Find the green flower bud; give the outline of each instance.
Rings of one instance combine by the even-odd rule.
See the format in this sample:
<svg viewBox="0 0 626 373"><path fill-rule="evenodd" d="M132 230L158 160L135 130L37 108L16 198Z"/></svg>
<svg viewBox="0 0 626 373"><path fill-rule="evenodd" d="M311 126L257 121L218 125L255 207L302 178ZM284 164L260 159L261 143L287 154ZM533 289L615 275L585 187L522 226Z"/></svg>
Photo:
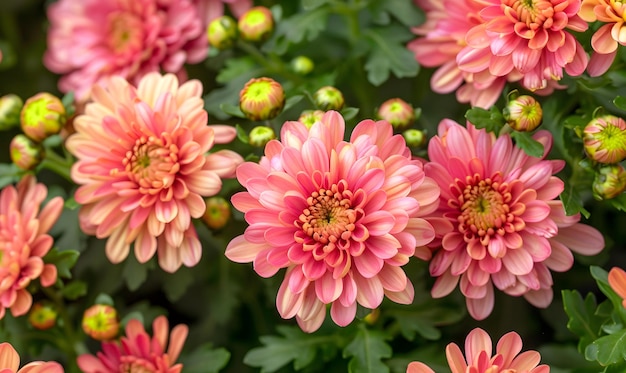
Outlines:
<svg viewBox="0 0 626 373"><path fill-rule="evenodd" d="M415 147L415 148L423 146L426 142L426 137L423 131L415 129L407 129L402 134L406 142L408 147Z"/></svg>
<svg viewBox="0 0 626 373"><path fill-rule="evenodd" d="M219 49L227 49L233 47L237 38L238 33L237 30L237 23L232 17L225 15L211 21L207 29L207 36L210 45Z"/></svg>
<svg viewBox="0 0 626 373"><path fill-rule="evenodd" d="M363 321L369 325L372 325L376 323L380 316L380 309L378 308L374 308L370 313L365 316L364 315Z"/></svg>
<svg viewBox="0 0 626 373"><path fill-rule="evenodd" d="M83 314L82 325L83 331L92 338L99 341L103 341L110 340L116 337L119 331L120 325L116 309L110 305L100 304L96 304L87 309Z"/></svg>
<svg viewBox="0 0 626 373"><path fill-rule="evenodd" d="M320 110L306 110L304 111L303 111L298 119L298 122L302 123L308 128L312 128L313 124L321 120L322 116L326 113L324 111Z"/></svg>
<svg viewBox="0 0 626 373"><path fill-rule="evenodd" d="M614 198L621 194L626 188L626 170L619 164L614 164L610 165L602 166L596 173L592 187L594 196L597 200L610 199Z"/></svg>
<svg viewBox="0 0 626 373"><path fill-rule="evenodd" d="M36 143L28 137L22 134L17 134L12 140L10 144L10 158L15 165L21 169L26 170L34 169L43 159L43 149L40 144Z"/></svg>
<svg viewBox="0 0 626 373"><path fill-rule="evenodd" d="M35 328L41 330L46 330L52 328L56 323L57 318L58 314L57 310L50 304L46 302L36 302L32 307L29 313L28 320L31 325Z"/></svg>
<svg viewBox="0 0 626 373"><path fill-rule="evenodd" d="M540 103L536 101L534 97L526 95L522 95L509 101L503 111L504 117L510 127L517 131L524 132L530 132L536 129L542 122L542 109Z"/></svg>
<svg viewBox="0 0 626 373"><path fill-rule="evenodd" d="M249 137L249 141L250 145L259 147L263 147L270 141L276 138L275 132L272 128L265 126L257 126L250 131Z"/></svg>
<svg viewBox="0 0 626 373"><path fill-rule="evenodd" d="M20 122L20 113L23 106L23 102L21 98L14 94L7 94L7 95L0 97L0 130L6 130L18 126Z"/></svg>
<svg viewBox="0 0 626 373"><path fill-rule="evenodd" d="M314 102L316 106L322 110L326 111L331 110L340 110L344 107L345 101L342 93L337 88L330 86L324 86L316 91L313 96Z"/></svg>
<svg viewBox="0 0 626 373"><path fill-rule="evenodd" d="M254 121L260 121L274 118L282 112L285 104L285 94L281 85L273 79L263 77L256 79L252 79L246 83L244 87L240 92L240 109L247 118Z"/></svg>
<svg viewBox="0 0 626 373"><path fill-rule="evenodd" d="M274 21L272 13L268 8L261 6L257 6L250 9L239 18L238 25L238 29L242 39L252 42L261 42L267 40L274 30Z"/></svg>
<svg viewBox="0 0 626 373"><path fill-rule="evenodd" d="M35 95L26 100L21 112L20 118L22 131L29 137L39 143L51 135L59 133L63 127L66 121L66 113L63 104L59 98L49 93L44 92Z"/></svg>
<svg viewBox="0 0 626 373"><path fill-rule="evenodd" d="M412 125L416 118L415 111L412 105L399 98L392 98L383 103L378 110L377 114L378 118L389 122L393 127L395 129L399 131L406 129Z"/></svg>
<svg viewBox="0 0 626 373"><path fill-rule="evenodd" d="M589 157L595 161L606 164L611 164L620 162L626 158L626 122L621 118L611 115L605 115L594 119L589 122L584 129L583 134L583 140L584 148Z"/></svg>
<svg viewBox="0 0 626 373"><path fill-rule="evenodd" d="M231 215L231 205L223 197L215 196L206 199L206 210L202 218L205 224L210 228L214 230L218 230L224 227L229 222Z"/></svg>
<svg viewBox="0 0 626 373"><path fill-rule="evenodd" d="M291 63L291 67L294 72L301 75L306 75L310 73L314 69L314 65L313 61L309 58L305 56L299 56L292 59Z"/></svg>

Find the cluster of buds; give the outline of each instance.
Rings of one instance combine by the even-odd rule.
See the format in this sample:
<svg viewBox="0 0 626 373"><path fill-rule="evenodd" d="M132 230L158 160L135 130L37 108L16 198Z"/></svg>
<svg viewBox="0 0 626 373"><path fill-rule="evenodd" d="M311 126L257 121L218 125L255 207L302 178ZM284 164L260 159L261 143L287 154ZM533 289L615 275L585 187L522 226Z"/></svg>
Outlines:
<svg viewBox="0 0 626 373"><path fill-rule="evenodd" d="M543 118L542 116L543 112L540 104L534 97L527 95L521 95L509 101L503 111L503 115L509 126L515 130L521 132L533 132L541 123Z"/></svg>
<svg viewBox="0 0 626 373"><path fill-rule="evenodd" d="M415 111L412 105L399 98L393 98L383 102L377 112L377 117L390 123L395 130L401 131L407 129L414 123L417 118Z"/></svg>
<svg viewBox="0 0 626 373"><path fill-rule="evenodd" d="M257 6L248 10L240 17L238 21L227 15L219 17L210 22L207 28L207 37L210 45L219 49L227 49L233 47L239 36L243 40L256 43L265 41L270 37L274 30L275 25L274 18L271 12L267 7L261 6Z"/></svg>
<svg viewBox="0 0 626 373"><path fill-rule="evenodd" d="M240 92L240 108L243 114L249 119L255 121L260 121L272 119L281 113L285 104L285 94L281 84L270 78L264 77L252 79L247 82Z"/></svg>
<svg viewBox="0 0 626 373"><path fill-rule="evenodd" d="M92 338L99 341L104 341L113 339L118 335L120 324L117 312L113 306L104 304L96 304L86 309L83 315L82 324L82 328L85 333Z"/></svg>

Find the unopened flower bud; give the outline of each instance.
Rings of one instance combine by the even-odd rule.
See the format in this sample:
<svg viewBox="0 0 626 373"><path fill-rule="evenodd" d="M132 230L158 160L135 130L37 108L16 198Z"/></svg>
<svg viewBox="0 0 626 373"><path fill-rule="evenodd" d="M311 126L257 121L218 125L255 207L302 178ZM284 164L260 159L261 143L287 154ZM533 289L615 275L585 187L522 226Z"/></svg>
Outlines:
<svg viewBox="0 0 626 373"><path fill-rule="evenodd" d="M597 200L610 199L614 198L621 194L626 188L626 170L619 164L614 164L610 165L602 166L596 173L592 187L594 196Z"/></svg>
<svg viewBox="0 0 626 373"><path fill-rule="evenodd" d="M306 75L310 73L314 68L314 64L312 60L308 57L304 56L298 56L291 60L291 67L294 72L301 75Z"/></svg>
<svg viewBox="0 0 626 373"><path fill-rule="evenodd" d="M273 79L264 77L249 80L240 92L240 109L247 118L254 121L260 121L274 118L282 112L285 104L285 94L281 85Z"/></svg>
<svg viewBox="0 0 626 373"><path fill-rule="evenodd" d="M412 125L416 118L415 111L412 105L399 98L392 98L383 103L378 110L377 117L388 122L393 126L393 128L399 131L406 129Z"/></svg>
<svg viewBox="0 0 626 373"><path fill-rule="evenodd" d="M46 330L51 328L55 325L58 314L57 310L49 303L37 302L32 307L29 313L28 320L31 325L35 328L41 330Z"/></svg>
<svg viewBox="0 0 626 373"><path fill-rule="evenodd" d="M238 25L238 30L243 40L254 42L261 42L267 40L270 36L274 29L274 20L271 12L267 7L257 6L250 9L239 18Z"/></svg>
<svg viewBox="0 0 626 373"><path fill-rule="evenodd" d="M6 130L18 126L20 122L20 113L23 106L23 102L21 98L14 94L7 94L7 95L0 97L0 130Z"/></svg>
<svg viewBox="0 0 626 373"><path fill-rule="evenodd" d="M20 119L22 131L29 137L39 143L51 135L59 133L63 127L66 121L66 112L62 102L59 98L49 93L43 92L27 99L21 111Z"/></svg>
<svg viewBox="0 0 626 373"><path fill-rule="evenodd" d="M253 128L249 134L249 141L250 145L258 147L263 147L270 141L276 138L275 132L272 128L265 126L257 126Z"/></svg>
<svg viewBox="0 0 626 373"><path fill-rule="evenodd" d="M611 164L620 162L626 158L626 122L621 118L611 115L605 115L593 119L585 127L583 133L583 142L585 151L591 159L600 163Z"/></svg>
<svg viewBox="0 0 626 373"><path fill-rule="evenodd" d="M43 149L40 144L36 143L28 137L22 134L17 134L12 140L10 144L10 158L15 165L21 169L26 170L34 169L43 159Z"/></svg>
<svg viewBox="0 0 626 373"><path fill-rule="evenodd" d="M368 324L371 325L375 324L378 319L380 315L380 310L379 308L375 308L368 314L363 318L363 321Z"/></svg>
<svg viewBox="0 0 626 373"><path fill-rule="evenodd" d="M415 148L423 146L426 142L426 137L423 131L415 129L407 129L402 134L406 142L408 147L415 147Z"/></svg>
<svg viewBox="0 0 626 373"><path fill-rule="evenodd" d="M302 123L308 128L312 128L313 124L321 120L321 119L325 112L321 110L305 110L307 111L303 111L298 119L298 122Z"/></svg>
<svg viewBox="0 0 626 373"><path fill-rule="evenodd" d="M524 132L530 132L536 129L542 122L542 109L540 104L534 97L527 95L521 95L509 101L503 112L504 117L510 127L517 131Z"/></svg>
<svg viewBox="0 0 626 373"><path fill-rule="evenodd" d="M337 88L330 86L324 86L316 91L313 97L315 105L322 110L326 111L331 110L341 110L345 103L343 95Z"/></svg>
<svg viewBox="0 0 626 373"><path fill-rule="evenodd" d="M226 201L223 197L217 196L213 196L205 200L206 204L206 210L202 218L206 225L210 228L216 230L223 228L228 222L230 218L231 214L231 207L228 201Z"/></svg>
<svg viewBox="0 0 626 373"><path fill-rule="evenodd" d="M238 33L237 30L237 23L231 16L224 15L211 21L207 29L207 35L210 45L219 49L227 49L233 46L237 38Z"/></svg>
<svg viewBox="0 0 626 373"><path fill-rule="evenodd" d="M104 341L112 339L116 337L118 333L120 325L116 309L110 305L100 304L96 304L87 309L84 313L82 321L82 328L85 333L95 340Z"/></svg>

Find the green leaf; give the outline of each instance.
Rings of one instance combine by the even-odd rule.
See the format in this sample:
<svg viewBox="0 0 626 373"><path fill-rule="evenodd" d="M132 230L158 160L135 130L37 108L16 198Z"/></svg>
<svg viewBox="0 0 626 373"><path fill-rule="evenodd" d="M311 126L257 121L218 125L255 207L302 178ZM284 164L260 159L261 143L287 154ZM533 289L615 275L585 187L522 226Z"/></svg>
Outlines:
<svg viewBox="0 0 626 373"><path fill-rule="evenodd" d="M237 138L242 142L246 144L249 144L249 137L247 131L242 127L238 124L236 124L235 127L236 128Z"/></svg>
<svg viewBox="0 0 626 373"><path fill-rule="evenodd" d="M583 206L583 200L575 185L567 181L565 187L560 195L560 199L563 203L564 208L567 216L570 216L575 214L580 213L587 218L589 218L590 214Z"/></svg>
<svg viewBox="0 0 626 373"><path fill-rule="evenodd" d="M109 295L105 293L99 293L94 302L94 304L102 304L112 306L114 306L114 302L113 298Z"/></svg>
<svg viewBox="0 0 626 373"><path fill-rule="evenodd" d="M595 360L603 366L614 364L619 362L623 362L626 357L626 329L623 329L614 334L604 336L596 340L586 347L585 352L585 358L589 360Z"/></svg>
<svg viewBox="0 0 626 373"><path fill-rule="evenodd" d="M626 310L622 305L622 298L615 292L611 286L608 281L608 272L600 267L596 266L590 266L590 271L593 278L595 279L599 289L604 293L611 302L614 309L622 320L626 321Z"/></svg>
<svg viewBox="0 0 626 373"><path fill-rule="evenodd" d="M304 40L308 41L312 41L317 38L320 33L326 29L327 20L329 15L329 7L318 7L310 11L297 13L290 17L283 20L279 23L273 36L268 42L263 45L262 50L265 52L272 52L281 55L285 53L289 45L299 43Z"/></svg>
<svg viewBox="0 0 626 373"><path fill-rule="evenodd" d="M352 107L348 107L341 110L341 114L346 121L352 119L358 114L359 110L359 108Z"/></svg>
<svg viewBox="0 0 626 373"><path fill-rule="evenodd" d="M129 255L124 264L122 275L125 280L129 290L134 291L138 289L143 283L146 279L148 274L148 267L147 263L140 264L133 255Z"/></svg>
<svg viewBox="0 0 626 373"><path fill-rule="evenodd" d="M225 113L231 116L242 118L246 118L242 111L241 111L240 107L229 103L224 103L220 105L220 109Z"/></svg>
<svg viewBox="0 0 626 373"><path fill-rule="evenodd" d="M477 128L480 129L485 128L488 132L499 133L500 129L506 124L506 122L501 112L495 106L488 110L478 107L474 107L466 111L465 118Z"/></svg>
<svg viewBox="0 0 626 373"><path fill-rule="evenodd" d="M189 269L187 268L181 268L173 274L169 275L167 279L163 282L163 289L167 297L170 302L175 302L183 296L187 290L189 286L193 283L194 279Z"/></svg>
<svg viewBox="0 0 626 373"><path fill-rule="evenodd" d="M381 2L385 6L384 10L391 14L403 24L408 27L415 26L422 24L425 20L424 12L411 1L401 0L385 0Z"/></svg>
<svg viewBox="0 0 626 373"><path fill-rule="evenodd" d="M624 110L626 110L626 97L622 96L618 96L613 100L613 104L618 108Z"/></svg>
<svg viewBox="0 0 626 373"><path fill-rule="evenodd" d="M532 138L530 134L526 132L519 132L515 131L511 133L511 137L515 140L517 145L527 154L532 157L542 157L544 152L544 145Z"/></svg>
<svg viewBox="0 0 626 373"><path fill-rule="evenodd" d="M183 364L185 373L216 373L226 366L231 356L230 352L223 348L213 349L212 344L203 344L192 352L180 358L180 362Z"/></svg>
<svg viewBox="0 0 626 373"><path fill-rule="evenodd" d="M562 290L562 296L564 305L564 309L569 318L567 325L568 329L580 338L578 346L580 352L582 353L586 347L598 338L601 327L606 318L596 316L595 313L597 306L596 299L593 293L589 293L584 300L578 291L574 290Z"/></svg>
<svg viewBox="0 0 626 373"><path fill-rule="evenodd" d="M264 346L255 348L249 351L244 358L244 363L253 367L260 367L262 372L274 372L292 361L295 369L298 370L310 365L314 360L317 354L318 349L327 348L332 341L329 336L315 336L303 333L300 329L287 326L278 326L277 329L282 336L261 336L260 340Z"/></svg>
<svg viewBox="0 0 626 373"><path fill-rule="evenodd" d="M0 164L0 189L10 184L15 183L20 179L20 175L24 172L18 168L15 164L11 163L12 164Z"/></svg>
<svg viewBox="0 0 626 373"><path fill-rule="evenodd" d="M301 1L302 7L305 11L309 11L319 7L325 4L330 2L330 0L303 0Z"/></svg>
<svg viewBox="0 0 626 373"><path fill-rule="evenodd" d="M64 250L62 251L56 248L53 248L48 252L44 258L44 262L55 265L57 269L57 273L59 277L70 279L72 276L70 270L75 264L77 260L80 255L78 251L72 250Z"/></svg>
<svg viewBox="0 0 626 373"><path fill-rule="evenodd" d="M367 38L370 45L370 52L364 67L368 73L367 78L372 85L379 86L389 78L390 72L399 78L416 76L419 70L419 66L415 59L413 54L405 47L404 42L411 38L412 34L402 26L396 25L383 28L373 28L365 30L364 34Z"/></svg>
<svg viewBox="0 0 626 373"><path fill-rule="evenodd" d="M254 60L250 57L246 56L247 57L236 58L232 58L225 61L224 67L220 71L216 78L217 83L225 84L232 80L241 76L248 73L258 67Z"/></svg>
<svg viewBox="0 0 626 373"><path fill-rule="evenodd" d="M61 293L66 299L71 300L75 300L84 295L87 294L87 285L84 281L74 280L67 284L61 289Z"/></svg>
<svg viewBox="0 0 626 373"><path fill-rule="evenodd" d="M352 356L348 366L350 373L361 373L365 372L378 373L389 372L389 367L380 360L392 357L392 350L385 340L386 337L381 331L369 330L362 324L361 324L358 332L353 340L347 345L343 351L343 357L346 358Z"/></svg>

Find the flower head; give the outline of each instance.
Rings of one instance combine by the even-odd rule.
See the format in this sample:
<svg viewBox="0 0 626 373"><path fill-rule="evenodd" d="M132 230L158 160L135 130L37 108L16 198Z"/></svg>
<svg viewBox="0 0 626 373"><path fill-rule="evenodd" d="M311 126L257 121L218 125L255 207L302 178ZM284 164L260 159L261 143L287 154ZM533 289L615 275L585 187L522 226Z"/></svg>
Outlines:
<svg viewBox="0 0 626 373"><path fill-rule="evenodd" d="M591 40L591 46L595 52L592 56L588 68L588 70L591 76L598 76L606 72L614 60L617 53L618 45L626 46L626 6L622 1L608 0L582 0L579 16L586 22L590 22L600 21L603 25L595 31Z"/></svg>
<svg viewBox="0 0 626 373"><path fill-rule="evenodd" d="M82 205L79 215L82 230L99 238L107 238L106 255L115 264L127 258L132 242L138 262L144 263L157 253L160 267L169 272L175 272L181 265L194 266L201 258L201 246L190 218L201 218L205 211L204 197L217 194L221 188L221 177L233 177L236 166L244 160L230 149L207 154L215 143L226 143L233 140L236 135L234 127L219 125L207 127L207 113L203 110L202 86L199 81L193 80L180 85L175 75L152 73L144 77L136 87L119 77L113 77L105 87L97 86L93 89L93 102L87 104L84 113L73 121L76 132L67 139L66 148L78 158L72 169L72 178L80 186L75 194L76 201Z"/></svg>
<svg viewBox="0 0 626 373"><path fill-rule="evenodd" d="M22 130L28 137L37 142L41 142L49 136L60 132L66 121L66 112L62 102L58 97L46 92L42 92L27 99L22 108L20 116L20 121Z"/></svg>
<svg viewBox="0 0 626 373"><path fill-rule="evenodd" d="M63 208L63 200L59 197L55 197L48 201L44 208L40 208L47 195L47 189L45 185L36 182L33 176L27 175L15 186L6 186L0 193L0 319L4 317L7 307L15 317L26 314L32 306L32 296L27 289L33 280L39 278L42 286L47 287L53 285L57 278L57 267L52 264L45 264L42 258L48 253L53 244L53 239L47 232L57 220Z"/></svg>
<svg viewBox="0 0 626 373"><path fill-rule="evenodd" d="M510 127L517 131L528 132L532 132L541 124L543 117L543 112L540 103L535 100L534 97L527 95L521 95L509 101L504 111L504 116Z"/></svg>
<svg viewBox="0 0 626 373"><path fill-rule="evenodd" d="M230 219L231 215L231 205L227 200L220 196L214 196L207 199L206 200L207 209L202 219L209 228L216 230L220 229L226 226Z"/></svg>
<svg viewBox="0 0 626 373"><path fill-rule="evenodd" d="M237 22L231 17L225 15L212 20L207 29L207 35L210 45L220 49L225 49L230 48L234 45L237 38Z"/></svg>
<svg viewBox="0 0 626 373"><path fill-rule="evenodd" d="M626 272L622 269L618 267L612 267L608 274L608 280L609 284L614 291L623 299L622 304L626 309Z"/></svg>
<svg viewBox="0 0 626 373"><path fill-rule="evenodd" d="M79 356L77 362L80 369L86 373L107 373L130 372L163 373L178 373L182 371L183 365L175 363L182 349L188 334L188 328L185 324L176 325L169 334L169 324L165 316L158 316L152 324L153 338L148 334L139 320L133 319L128 322L125 329L125 337L121 337L121 343L113 341L102 343L102 351L96 355L84 354Z"/></svg>
<svg viewBox="0 0 626 373"><path fill-rule="evenodd" d="M107 340L111 340L117 336L120 327L117 311L114 307L104 304L96 304L86 309L83 315L82 323L82 328L85 333L94 339L102 341Z"/></svg>
<svg viewBox="0 0 626 373"><path fill-rule="evenodd" d="M259 121L273 119L281 113L285 104L285 94L282 85L273 79L265 77L250 79L240 92L240 109L247 118L254 121Z"/></svg>
<svg viewBox="0 0 626 373"><path fill-rule="evenodd" d="M61 0L48 6L48 17L51 25L48 35L48 49L44 56L44 65L53 72L64 75L59 82L59 89L64 92L74 91L79 102L88 99L90 89L95 83L102 84L108 76L119 76L127 79L135 84L145 75L150 72L162 71L178 74L181 78L185 76L183 65L187 63L198 63L205 59L207 51L206 26L203 22L194 3L189 0L171 1L149 0L127 0L111 1L89 0Z"/></svg>
<svg viewBox="0 0 626 373"><path fill-rule="evenodd" d="M622 118L611 115L604 115L590 121L585 127L583 131L583 141L585 150L591 159L600 163L610 164L620 162L626 158L626 122Z"/></svg>
<svg viewBox="0 0 626 373"><path fill-rule="evenodd" d="M547 307L553 298L551 271L567 271L573 264L572 251L586 255L597 254L604 246L603 236L594 228L578 223L581 215L566 216L562 202L556 199L563 190L565 183L553 175L563 168L564 161L544 159L551 147L552 137L547 131L539 131L532 137L544 146L544 155L538 158L529 156L521 149L515 146L508 134L498 137L485 131L475 129L470 123L466 128L450 120L444 120L439 124L438 134L429 141L428 153L431 162L425 165L425 173L434 179L442 190L438 209L429 219L437 229L437 238L433 243L434 255L430 264L430 273L437 278L431 292L434 297L441 297L450 293L457 285L465 296L469 313L476 319L483 319L490 314L494 305L493 286L511 296L523 296L536 307ZM421 257L428 259L430 253L424 252Z"/></svg>
<svg viewBox="0 0 626 373"><path fill-rule="evenodd" d="M250 131L249 136L249 144L253 146L263 147L270 141L276 138L275 132L271 127L260 125L261 126L256 126Z"/></svg>
<svg viewBox="0 0 626 373"><path fill-rule="evenodd" d="M19 368L20 360L20 356L10 343L6 342L2 342L0 345L0 372L7 373L25 373L34 372L57 373L64 373L64 369L59 363L52 361L48 362L40 361L34 361L24 365L21 369Z"/></svg>
<svg viewBox="0 0 626 373"><path fill-rule="evenodd" d="M277 308L283 318L295 317L303 330L311 332L319 328L326 315L326 305L330 303L330 314L335 323L344 327L354 319L358 304L371 309L378 307L385 295L395 302L407 304L413 300L413 287L401 267L413 256L416 247L424 245L434 239L433 227L420 217L435 210L439 192L433 181L424 175L421 162L412 158L402 136L394 134L388 122L367 120L360 122L350 136L350 141L344 141L345 121L338 112L329 111L309 129L300 122L286 122L281 129L281 140L270 141L265 148L265 154L258 164L250 162L242 164L237 171L238 180L248 190L232 196L233 207L243 212L249 225L244 234L233 239L227 246L226 256L237 263L254 262L254 270L263 277L273 276L281 268L287 269L276 299Z"/></svg>
<svg viewBox="0 0 626 373"><path fill-rule="evenodd" d="M536 373L550 373L550 367L546 365L539 365L541 357L538 351L530 350L521 352L523 344L520 336L515 332L510 332L501 337L496 346L495 354L493 354L493 347L491 338L483 329L475 328L467 336L465 342L465 356L456 343L450 343L446 348L446 357L452 373L478 372L482 373L513 372ZM411 362L407 368L407 373L435 373L430 367L420 362Z"/></svg>

